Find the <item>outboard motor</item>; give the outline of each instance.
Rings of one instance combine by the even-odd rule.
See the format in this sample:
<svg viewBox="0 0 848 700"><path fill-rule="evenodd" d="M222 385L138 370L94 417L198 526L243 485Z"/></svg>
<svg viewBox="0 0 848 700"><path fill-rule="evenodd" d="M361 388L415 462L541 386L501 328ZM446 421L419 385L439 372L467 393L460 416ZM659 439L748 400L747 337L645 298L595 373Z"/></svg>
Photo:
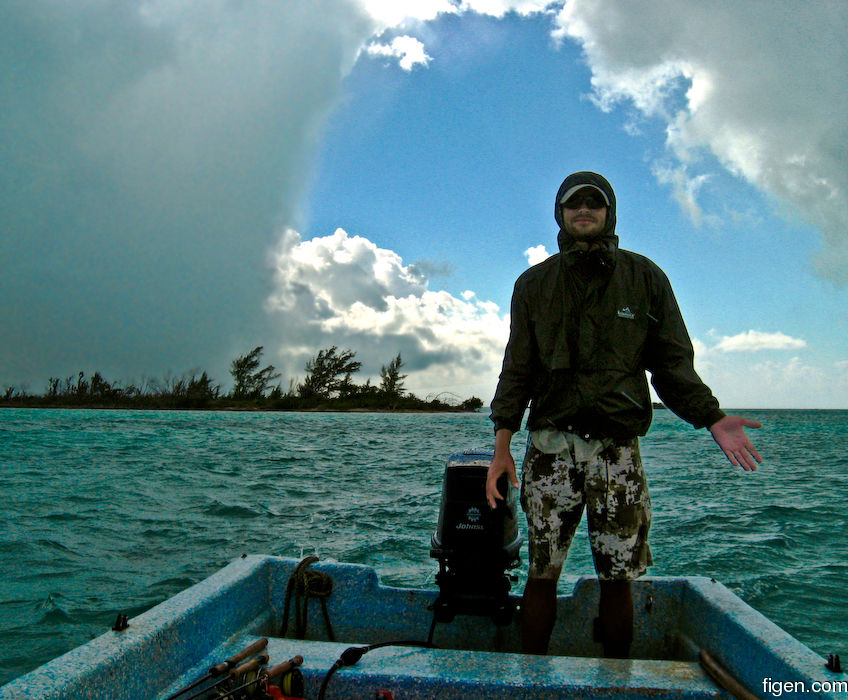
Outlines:
<svg viewBox="0 0 848 700"><path fill-rule="evenodd" d="M485 497L486 476L494 452L483 450L468 450L450 455L446 465L438 527L431 539L430 557L439 560L440 570L435 579L441 592L435 604L435 619L440 622L451 622L456 614L489 615L497 625L510 625L514 606L508 594L512 585L506 570L519 566L522 537L518 531L516 490L508 484L506 475L501 475L497 487L504 497L495 510L490 509Z"/></svg>

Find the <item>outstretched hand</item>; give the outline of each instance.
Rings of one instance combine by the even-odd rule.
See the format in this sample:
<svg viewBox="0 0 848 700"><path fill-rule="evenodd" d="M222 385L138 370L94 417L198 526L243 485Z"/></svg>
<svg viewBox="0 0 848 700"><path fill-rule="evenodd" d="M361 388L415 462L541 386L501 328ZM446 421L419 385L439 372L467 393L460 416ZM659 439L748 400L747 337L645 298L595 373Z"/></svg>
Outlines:
<svg viewBox="0 0 848 700"><path fill-rule="evenodd" d="M761 423L737 416L725 416L709 428L714 439L730 462L735 466L739 466L748 471L755 471L762 459L743 429L750 428L757 429L762 427Z"/></svg>

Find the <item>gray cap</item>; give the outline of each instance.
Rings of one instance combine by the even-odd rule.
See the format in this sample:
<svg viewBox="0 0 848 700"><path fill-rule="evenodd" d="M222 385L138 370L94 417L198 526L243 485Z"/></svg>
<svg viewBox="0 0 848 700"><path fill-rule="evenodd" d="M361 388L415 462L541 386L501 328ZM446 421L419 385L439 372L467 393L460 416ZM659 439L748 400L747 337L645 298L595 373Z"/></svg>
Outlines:
<svg viewBox="0 0 848 700"><path fill-rule="evenodd" d="M591 189L597 191L602 197L608 208L609 206L609 200L606 193L601 188L591 184L583 183L574 186L570 188L560 197L559 201L560 205L564 204L577 192L584 189Z"/></svg>

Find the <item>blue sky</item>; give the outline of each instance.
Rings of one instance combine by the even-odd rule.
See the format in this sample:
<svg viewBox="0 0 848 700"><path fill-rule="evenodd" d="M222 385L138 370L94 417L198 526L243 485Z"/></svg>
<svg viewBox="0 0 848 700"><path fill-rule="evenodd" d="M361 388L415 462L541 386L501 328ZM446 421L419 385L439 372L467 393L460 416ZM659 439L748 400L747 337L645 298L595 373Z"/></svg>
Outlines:
<svg viewBox="0 0 848 700"><path fill-rule="evenodd" d="M355 349L367 376L402 351L410 389L422 396L443 391L491 399L506 337L512 283L541 249L555 253L554 193L566 174L584 168L604 173L617 191L621 245L654 258L672 281L696 348L698 370L727 407L848 407L848 245L846 57L841 38L848 11L840 4L820 3L799 14L794 3L572 2L326 0L298 7L264 0L242 3L191 1L115 3L13 3L3 8L2 151L8 164L1 191L3 297L0 383L42 391L48 377L95 371L126 382L204 368L226 386L229 360L259 344L287 380L302 377L305 360L331 344Z"/></svg>

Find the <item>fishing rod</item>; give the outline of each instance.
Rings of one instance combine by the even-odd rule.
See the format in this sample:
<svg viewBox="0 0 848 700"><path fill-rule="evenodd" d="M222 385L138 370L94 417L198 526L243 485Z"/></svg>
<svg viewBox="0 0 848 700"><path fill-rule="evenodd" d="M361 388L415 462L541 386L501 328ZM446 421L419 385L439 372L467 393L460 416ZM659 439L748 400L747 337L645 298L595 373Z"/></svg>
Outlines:
<svg viewBox="0 0 848 700"><path fill-rule="evenodd" d="M266 648L268 644L268 639L263 637L250 645L227 660L212 666L204 676L165 699L172 700L190 691L205 682L228 672L236 667L241 661Z"/></svg>
<svg viewBox="0 0 848 700"><path fill-rule="evenodd" d="M269 656L263 653L259 656L229 671L225 677L200 691L186 698L186 700L193 700L227 683L235 682L236 680L249 673L256 671L265 665L269 661Z"/></svg>
<svg viewBox="0 0 848 700"><path fill-rule="evenodd" d="M258 674L257 677L239 686L233 688L224 694L217 697L216 700L226 700L229 698L236 700L236 693L246 690L250 687L265 682L267 694L267 683L277 677L289 672L302 664L303 660L302 656L297 655L290 659L275 666L263 673Z"/></svg>

